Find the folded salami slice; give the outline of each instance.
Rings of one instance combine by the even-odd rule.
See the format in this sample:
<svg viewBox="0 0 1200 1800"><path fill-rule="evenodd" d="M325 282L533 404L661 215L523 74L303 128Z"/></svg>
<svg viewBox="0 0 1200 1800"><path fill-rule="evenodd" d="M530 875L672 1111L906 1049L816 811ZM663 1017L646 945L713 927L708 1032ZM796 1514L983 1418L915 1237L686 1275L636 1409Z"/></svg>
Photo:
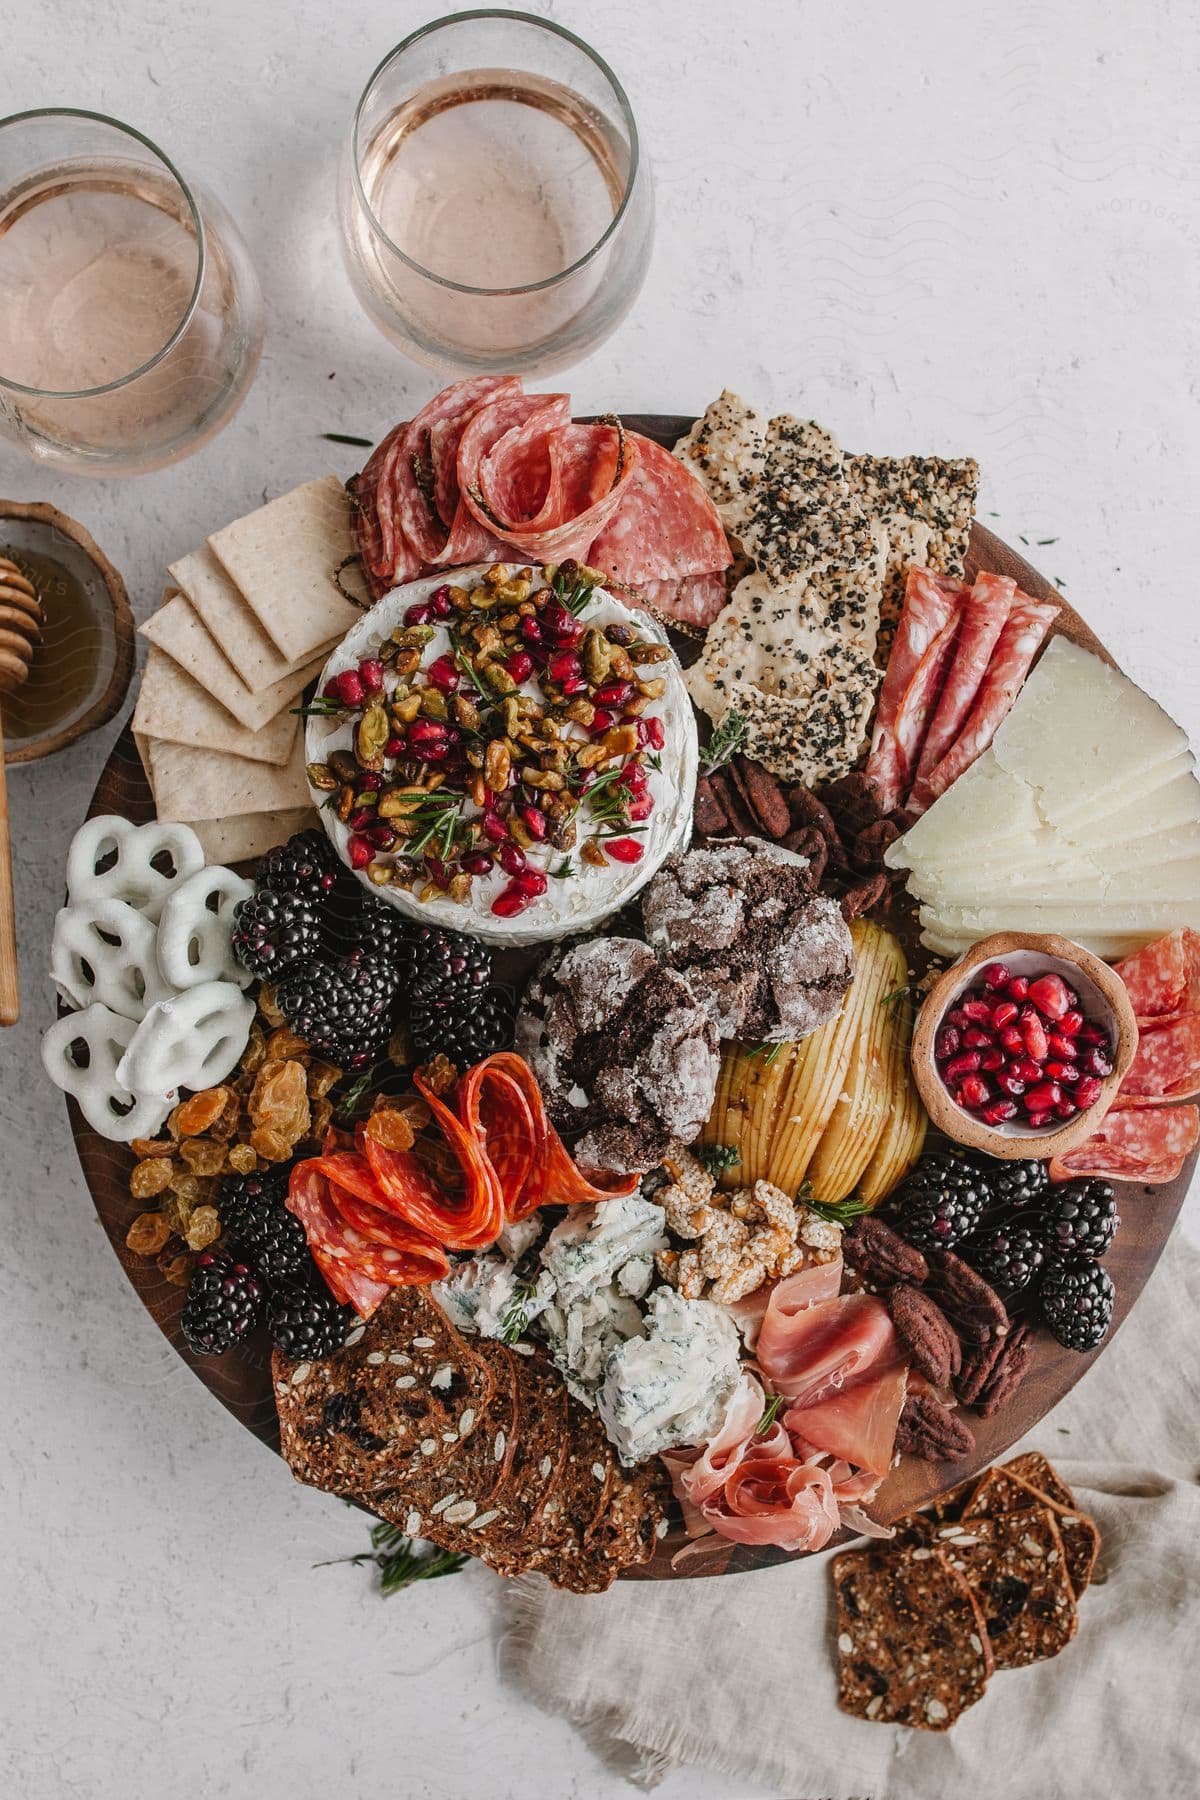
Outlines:
<svg viewBox="0 0 1200 1800"><path fill-rule="evenodd" d="M1052 1182L1086 1177L1160 1185L1176 1179L1200 1140L1200 1110L1195 1106L1136 1106L1112 1109L1096 1132L1074 1149L1051 1160L1048 1171Z"/></svg>
<svg viewBox="0 0 1200 1800"><path fill-rule="evenodd" d="M641 589L650 582L658 586L658 609L670 613L672 598L664 584L685 582L698 576L711 583L733 560L721 521L711 498L693 473L671 453L649 439L630 432L629 439L637 446L638 462L620 508L590 546L585 560L622 584ZM705 591L710 599L716 590L710 585Z"/></svg>
<svg viewBox="0 0 1200 1800"><path fill-rule="evenodd" d="M1159 939L1116 964L1116 969L1125 984L1139 1024L1185 1012L1200 1011L1200 932L1183 928Z"/></svg>
<svg viewBox="0 0 1200 1800"><path fill-rule="evenodd" d="M1010 613L1017 584L1012 578L981 572L965 602L953 657L938 704L925 736L906 810L919 815L931 802L933 796L928 792L928 777L951 748L970 715L996 645Z"/></svg>
<svg viewBox="0 0 1200 1800"><path fill-rule="evenodd" d="M457 1099L459 1113L467 1128L485 1141L489 1160L504 1182L506 1215L510 1221L522 1220L543 1204L558 1205L591 1204L632 1193L638 1185L638 1176L614 1175L591 1181L580 1172L546 1114L540 1089L530 1066L514 1052L500 1052L477 1065L459 1083ZM512 1135L512 1119L528 1117L531 1136L528 1146Z"/></svg>
<svg viewBox="0 0 1200 1800"><path fill-rule="evenodd" d="M728 602L729 594L724 569L667 581L653 580L641 583L637 592L644 604L676 623L705 629L713 623Z"/></svg>
<svg viewBox="0 0 1200 1800"><path fill-rule="evenodd" d="M394 463L396 503L403 534L423 565L436 563L447 539L447 528L436 509L436 480L431 447L431 430L438 425L466 426L473 414L494 397L497 388L506 389L514 378L482 376L459 382L441 391L418 412L402 439L400 453Z"/></svg>
<svg viewBox="0 0 1200 1800"><path fill-rule="evenodd" d="M568 395L529 395L518 389L503 392L478 409L465 426L457 447L455 488L458 495L453 525L437 562L446 567L511 557L511 546L496 536L465 497L466 493L478 494L482 466L489 453L513 430L545 412L544 425L567 424L571 415Z"/></svg>
<svg viewBox="0 0 1200 1800"><path fill-rule="evenodd" d="M522 395L521 379L515 376L481 378L473 382L461 382L457 387L458 398L452 409L444 407L429 428L429 451L432 470L436 511L444 526L449 530L454 524L459 503L458 454L462 439L470 423L482 409L504 396ZM487 393L480 397L483 383L487 383Z"/></svg>
<svg viewBox="0 0 1200 1800"><path fill-rule="evenodd" d="M930 798L938 798L987 748L1010 711L1043 640L1060 609L1052 604L1039 602L1018 590L1010 613L997 642L968 720L950 751L925 779Z"/></svg>
<svg viewBox="0 0 1200 1800"><path fill-rule="evenodd" d="M404 420L378 444L361 472L347 484L351 500L352 533L372 595L377 599L392 587L416 578L420 571L421 562L405 539L400 527L393 470L410 423Z"/></svg>
<svg viewBox="0 0 1200 1800"><path fill-rule="evenodd" d="M1200 1093L1200 1012L1182 1014L1170 1019L1147 1022L1141 1025L1137 1053L1121 1084L1120 1097L1122 1101L1142 1100L1156 1103L1188 1099Z"/></svg>
<svg viewBox="0 0 1200 1800"><path fill-rule="evenodd" d="M960 582L915 564L908 568L903 612L899 622L879 696L866 771L879 796L882 813L892 812L901 801L910 772L895 729L898 715L928 653L945 629L957 621L969 590Z"/></svg>
<svg viewBox="0 0 1200 1800"><path fill-rule="evenodd" d="M590 424L562 421L561 408L541 398L542 408L504 434L482 457L474 481L461 446L458 475L464 500L478 523L531 561L546 562L585 557L589 547L622 504L639 461L637 447L617 422Z"/></svg>
<svg viewBox="0 0 1200 1800"><path fill-rule="evenodd" d="M329 1184L314 1160L297 1164L291 1174L286 1204L303 1225L313 1258L330 1291L341 1304L349 1304L363 1317L369 1317L389 1291L389 1283L367 1277L351 1256L343 1222L332 1201Z"/></svg>

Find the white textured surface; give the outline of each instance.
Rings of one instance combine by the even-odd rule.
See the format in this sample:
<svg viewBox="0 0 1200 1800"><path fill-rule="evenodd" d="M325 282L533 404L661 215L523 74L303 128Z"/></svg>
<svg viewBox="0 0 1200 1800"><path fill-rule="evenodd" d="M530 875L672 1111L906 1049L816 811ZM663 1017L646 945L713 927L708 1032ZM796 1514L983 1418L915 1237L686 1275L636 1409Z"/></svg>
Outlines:
<svg viewBox="0 0 1200 1800"><path fill-rule="evenodd" d="M767 407L811 411L854 448L977 454L984 468L983 518L1011 541L1057 540L1032 551L1137 677L1196 734L1199 667L1193 573L1200 385L1200 133L1193 100L1200 22L1182 0L1143 10L1112 0L1088 4L784 6L777 0L570 0L541 8L591 39L625 78L656 167L660 233L648 285L630 321L570 382L580 409L698 409L725 382ZM0 1044L7 1453L3 1477L4 1628L0 1635L0 1787L27 1800L396 1794L407 1800L522 1800L534 1794L605 1800L626 1792L564 1724L535 1713L498 1682L484 1570L379 1603L364 1572L310 1565L363 1547L363 1523L333 1500L305 1491L191 1378L135 1302L86 1202L58 1097L40 1080L35 1041L52 1008L44 972L66 847L116 729L10 778L26 1014ZM380 341L353 305L334 249L331 166L358 89L379 55L422 16L414 4L199 0L52 0L10 11L4 28L4 105L68 103L110 110L142 127L227 200L250 238L268 296L264 365L244 412L215 444L174 470L124 485L51 478L0 447L0 492L54 501L86 522L126 575L140 614L155 604L165 565L252 502L332 467L347 474L355 455L318 442L323 429L378 435L435 386ZM660 1790L668 1800L749 1800L753 1790L719 1776L676 1774ZM830 1686L824 1669L802 1687L815 1729Z"/></svg>

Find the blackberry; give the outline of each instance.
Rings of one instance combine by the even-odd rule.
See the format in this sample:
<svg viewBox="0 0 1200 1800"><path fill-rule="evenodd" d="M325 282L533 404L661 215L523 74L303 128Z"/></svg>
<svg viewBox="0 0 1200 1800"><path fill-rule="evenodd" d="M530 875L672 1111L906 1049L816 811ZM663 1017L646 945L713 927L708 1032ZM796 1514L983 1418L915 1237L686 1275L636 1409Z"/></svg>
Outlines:
<svg viewBox="0 0 1200 1800"><path fill-rule="evenodd" d="M1112 1186L1102 1180L1077 1180L1055 1186L1038 1211L1043 1247L1047 1255L1061 1257L1072 1255L1096 1259L1104 1255L1110 1247L1120 1222Z"/></svg>
<svg viewBox="0 0 1200 1800"><path fill-rule="evenodd" d="M456 931L427 926L415 926L408 929L416 965L414 973L417 982L452 991L455 997L490 986L492 979L492 957L482 942Z"/></svg>
<svg viewBox="0 0 1200 1800"><path fill-rule="evenodd" d="M1103 1266L1084 1257L1076 1256L1055 1261L1047 1270L1040 1283L1039 1296L1044 1321L1059 1343L1070 1350L1086 1352L1096 1348L1106 1336L1111 1323L1115 1294L1113 1283Z"/></svg>
<svg viewBox="0 0 1200 1800"><path fill-rule="evenodd" d="M364 895L361 907L346 921L343 934L347 950L375 958L392 966L401 985L410 986L422 969L423 957L412 928L397 910L384 902Z"/></svg>
<svg viewBox="0 0 1200 1800"><path fill-rule="evenodd" d="M323 831L310 828L289 838L286 843L267 852L260 861L256 874L256 887L278 893L296 894L316 905L336 889L343 878L342 866L333 846Z"/></svg>
<svg viewBox="0 0 1200 1800"><path fill-rule="evenodd" d="M212 1251L200 1256L192 1275L181 1317L181 1325L189 1348L196 1355L221 1354L242 1338L259 1323L263 1315L265 1300L264 1287L249 1267L224 1251Z"/></svg>
<svg viewBox="0 0 1200 1800"><path fill-rule="evenodd" d="M1037 1203L1049 1184L1048 1165L1033 1159L1003 1162L979 1154L971 1159L973 1166L983 1175L992 1201L1009 1205L1014 1210L1023 1210Z"/></svg>
<svg viewBox="0 0 1200 1800"><path fill-rule="evenodd" d="M990 1197L981 1172L941 1151L930 1154L900 1185L891 1197L890 1208L902 1237L921 1250L954 1248L976 1232Z"/></svg>
<svg viewBox="0 0 1200 1800"><path fill-rule="evenodd" d="M218 1208L225 1240L239 1259L249 1265L268 1289L303 1278L312 1266L303 1225L284 1205L291 1165L276 1165L265 1171L245 1176L227 1175L221 1183Z"/></svg>
<svg viewBox="0 0 1200 1800"><path fill-rule="evenodd" d="M514 1010L512 1000L505 990L492 986L459 993L452 987L429 986L427 977L413 993L409 1018L414 1047L420 1062L427 1062L440 1052L462 1071L496 1052L511 1047L514 1033Z"/></svg>
<svg viewBox="0 0 1200 1800"><path fill-rule="evenodd" d="M272 1296L268 1311L268 1322L273 1346L290 1359L328 1357L340 1349L356 1317L354 1308L340 1304L317 1275L310 1280L280 1287Z"/></svg>
<svg viewBox="0 0 1200 1800"><path fill-rule="evenodd" d="M289 969L316 954L320 943L319 921L315 909L298 894L277 894L268 889L260 889L236 906L230 942L238 959L254 977L275 981Z"/></svg>
<svg viewBox="0 0 1200 1800"><path fill-rule="evenodd" d="M1018 1216L1007 1223L982 1232L960 1247L960 1255L990 1283L1013 1294L1026 1288L1043 1266L1044 1249L1036 1218L1031 1222Z"/></svg>
<svg viewBox="0 0 1200 1800"><path fill-rule="evenodd" d="M311 961L292 968L276 988L276 1001L292 1030L316 1050L344 1067L361 1068L384 1055L392 1029L392 1014L397 988L396 973L380 959L356 955L330 962Z"/></svg>

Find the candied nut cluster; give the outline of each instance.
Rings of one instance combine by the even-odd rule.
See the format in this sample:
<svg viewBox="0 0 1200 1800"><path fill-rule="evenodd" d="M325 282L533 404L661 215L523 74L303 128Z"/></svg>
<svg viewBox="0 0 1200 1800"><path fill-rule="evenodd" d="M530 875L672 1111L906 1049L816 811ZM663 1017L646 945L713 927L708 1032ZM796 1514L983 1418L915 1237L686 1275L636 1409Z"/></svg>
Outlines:
<svg viewBox="0 0 1200 1800"><path fill-rule="evenodd" d="M752 1293L766 1281L781 1278L803 1265L829 1261L839 1252L841 1231L767 1181L757 1180L751 1188L729 1193L717 1191L713 1175L690 1153L673 1150L663 1163L672 1180L653 1196L665 1211L667 1228L675 1237L695 1241L695 1248L663 1250L655 1257L659 1275L688 1299L706 1298L726 1305Z"/></svg>
<svg viewBox="0 0 1200 1800"><path fill-rule="evenodd" d="M342 1074L341 1068L314 1057L306 1043L283 1025L273 1027L270 997L265 993L238 1068L224 1084L187 1096L171 1112L163 1137L134 1140L130 1146L137 1160L129 1178L132 1199L155 1204L132 1220L125 1244L136 1255L154 1259L168 1280L186 1287L196 1255L215 1243L222 1231L217 1202L220 1178L227 1173L245 1175L292 1157L302 1146L319 1143L334 1119L330 1092Z"/></svg>

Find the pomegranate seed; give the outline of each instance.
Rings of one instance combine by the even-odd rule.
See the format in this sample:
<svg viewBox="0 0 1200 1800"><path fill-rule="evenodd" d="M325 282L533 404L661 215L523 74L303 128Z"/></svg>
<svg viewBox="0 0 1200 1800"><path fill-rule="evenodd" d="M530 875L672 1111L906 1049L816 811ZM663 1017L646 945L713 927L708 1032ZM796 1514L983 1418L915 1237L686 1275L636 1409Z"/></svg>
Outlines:
<svg viewBox="0 0 1200 1800"><path fill-rule="evenodd" d="M540 871L532 868L527 868L512 878L511 887L530 898L536 898L545 893L548 885L547 876Z"/></svg>
<svg viewBox="0 0 1200 1800"><path fill-rule="evenodd" d="M1074 1037L1068 1037L1060 1032L1050 1032L1048 1036L1048 1046L1051 1054L1070 1061L1078 1053Z"/></svg>
<svg viewBox="0 0 1200 1800"><path fill-rule="evenodd" d="M996 1042L992 1032L980 1028L976 1026L970 1026L963 1032L963 1045L969 1049L979 1049L991 1047Z"/></svg>
<svg viewBox="0 0 1200 1800"><path fill-rule="evenodd" d="M433 616L433 610L430 602L418 602L407 607L403 616L405 624L409 626L418 626L428 624Z"/></svg>
<svg viewBox="0 0 1200 1800"><path fill-rule="evenodd" d="M441 619L448 617L454 608L448 584L437 588L430 597L430 605L434 617Z"/></svg>
<svg viewBox="0 0 1200 1800"><path fill-rule="evenodd" d="M1046 1033L1040 1021L1034 1016L1026 1018L1023 1012L1022 1017L1022 1034L1025 1047L1030 1057L1039 1063L1044 1061L1048 1053L1048 1045Z"/></svg>
<svg viewBox="0 0 1200 1800"><path fill-rule="evenodd" d="M449 871L440 858L432 855L427 855L424 860L425 868L432 879L439 885L445 887L449 878Z"/></svg>
<svg viewBox="0 0 1200 1800"><path fill-rule="evenodd" d="M956 1027L961 1028L971 1022L960 1007L951 1010L947 1015L947 1022Z"/></svg>
<svg viewBox="0 0 1200 1800"><path fill-rule="evenodd" d="M1000 1032L1000 1042L1006 1051L1013 1055L1022 1055L1024 1051L1024 1039L1019 1029L1014 1026L1009 1026Z"/></svg>
<svg viewBox="0 0 1200 1800"><path fill-rule="evenodd" d="M351 835L348 847L351 867L356 870L364 868L372 859L372 848L366 838L359 835Z"/></svg>
<svg viewBox="0 0 1200 1800"><path fill-rule="evenodd" d="M388 757L397 758L403 754L406 748L406 742L402 736L394 735L388 739L385 745L385 753Z"/></svg>
<svg viewBox="0 0 1200 1800"><path fill-rule="evenodd" d="M1028 998L1029 990L1029 982L1027 978L1020 976L1012 978L1007 985L1008 998L1018 1002L1023 1002Z"/></svg>
<svg viewBox="0 0 1200 1800"><path fill-rule="evenodd" d="M1056 1105L1053 1110L1057 1117L1065 1120L1075 1116L1078 1109L1073 1099L1065 1095Z"/></svg>
<svg viewBox="0 0 1200 1800"><path fill-rule="evenodd" d="M529 644L541 644L544 640L542 626L535 617L527 616L522 619L519 628L522 639Z"/></svg>
<svg viewBox="0 0 1200 1800"><path fill-rule="evenodd" d="M382 785L382 776L374 772L368 771L359 773L356 779L356 786L365 791L378 791Z"/></svg>
<svg viewBox="0 0 1200 1800"><path fill-rule="evenodd" d="M655 803L653 797L648 793L634 793L626 807L627 817L630 823L641 823L648 819L653 812Z"/></svg>
<svg viewBox="0 0 1200 1800"><path fill-rule="evenodd" d="M453 693L458 690L461 680L461 672L450 655L444 655L435 659L429 666L426 672L428 681L444 693Z"/></svg>
<svg viewBox="0 0 1200 1800"><path fill-rule="evenodd" d="M990 1126L996 1126L1009 1121L1018 1115L1019 1108L1013 1100L997 1100L984 1108L982 1115L983 1121Z"/></svg>
<svg viewBox="0 0 1200 1800"><path fill-rule="evenodd" d="M1107 1049L1098 1046L1086 1051L1080 1059L1081 1066L1084 1072L1094 1077L1105 1078L1111 1074L1114 1066L1111 1055Z"/></svg>
<svg viewBox="0 0 1200 1800"><path fill-rule="evenodd" d="M493 843L500 843L506 840L508 832L505 822L492 809L484 810L481 820L481 826L485 836Z"/></svg>
<svg viewBox="0 0 1200 1800"><path fill-rule="evenodd" d="M506 660L505 665L506 671L514 681L522 682L528 679L533 671L534 665L533 660L527 651L519 650L511 653Z"/></svg>
<svg viewBox="0 0 1200 1800"><path fill-rule="evenodd" d="M612 712L602 709L596 709L590 731L590 735L594 738L600 737L613 726L616 717Z"/></svg>
<svg viewBox="0 0 1200 1800"><path fill-rule="evenodd" d="M483 875L489 873L493 866L492 856L487 852L480 850L476 850L464 854L461 860L464 871L476 875Z"/></svg>
<svg viewBox="0 0 1200 1800"><path fill-rule="evenodd" d="M1069 1085L1073 1085L1079 1081L1080 1071L1073 1064L1056 1060L1049 1060L1044 1066L1044 1072L1050 1079Z"/></svg>
<svg viewBox="0 0 1200 1800"><path fill-rule="evenodd" d="M1108 1045L1108 1035L1101 1027L1092 1022L1085 1022L1075 1035L1083 1043L1089 1045Z"/></svg>
<svg viewBox="0 0 1200 1800"><path fill-rule="evenodd" d="M981 1066L981 1058L978 1051L968 1050L950 1059L946 1065L944 1072L947 1082L960 1082L965 1076L977 1072Z"/></svg>
<svg viewBox="0 0 1200 1800"><path fill-rule="evenodd" d="M1058 1022L1058 1029L1061 1034L1068 1037L1075 1037L1083 1027L1084 1021L1082 1013L1076 1010L1066 1012Z"/></svg>
<svg viewBox="0 0 1200 1800"><path fill-rule="evenodd" d="M531 805L524 805L519 808L521 818L529 832L535 839L541 840L545 838L547 830L547 820L545 815L538 807Z"/></svg>
<svg viewBox="0 0 1200 1800"><path fill-rule="evenodd" d="M971 1109L976 1109L984 1106L992 1099L992 1091L989 1083L977 1074L969 1074L962 1083L958 1093L959 1104Z"/></svg>
<svg viewBox="0 0 1200 1800"><path fill-rule="evenodd" d="M531 903L533 897L522 892L511 884L503 890L492 902L491 911L494 915L501 917L514 917L526 910Z"/></svg>
<svg viewBox="0 0 1200 1800"><path fill-rule="evenodd" d="M567 609L556 601L550 603L545 609L542 615L543 630L547 633L558 643L564 645L573 645L579 642L584 632L585 626Z"/></svg>
<svg viewBox="0 0 1200 1800"><path fill-rule="evenodd" d="M1042 1129L1049 1123L1052 1113L1048 1111L1030 1112L1027 1116L1027 1122L1030 1127L1036 1130Z"/></svg>
<svg viewBox="0 0 1200 1800"><path fill-rule="evenodd" d="M1032 1111L1048 1111L1053 1109L1062 1098L1061 1088L1054 1081L1043 1081L1029 1089L1025 1097L1027 1108Z"/></svg>
<svg viewBox="0 0 1200 1800"><path fill-rule="evenodd" d="M986 966L982 972L982 980L985 987L992 989L999 989L1004 988L1011 978L1010 972L1006 966L998 961Z"/></svg>
<svg viewBox="0 0 1200 1800"><path fill-rule="evenodd" d="M451 746L446 742L430 742L414 749L413 754L420 760L430 763L442 763L449 760L451 752Z"/></svg>
<svg viewBox="0 0 1200 1800"><path fill-rule="evenodd" d="M634 688L630 681L615 680L603 684L596 690L595 699L600 706L608 708L621 708L633 697Z"/></svg>
<svg viewBox="0 0 1200 1800"><path fill-rule="evenodd" d="M958 1030L952 1026L943 1026L935 1038L935 1057L938 1062L945 1062L958 1051L961 1045L961 1038Z"/></svg>
<svg viewBox="0 0 1200 1800"><path fill-rule="evenodd" d="M994 1073L1005 1067L1005 1057L1002 1050L994 1048L983 1053L980 1059L980 1067L983 1072Z"/></svg>
<svg viewBox="0 0 1200 1800"><path fill-rule="evenodd" d="M582 667L578 656L573 650L560 650L551 656L547 664L547 673L552 681L563 682L582 673Z"/></svg>
<svg viewBox="0 0 1200 1800"><path fill-rule="evenodd" d="M1022 1096L1026 1090L1026 1083L1010 1071L998 1075L996 1084L1005 1094L1015 1098Z"/></svg>
<svg viewBox="0 0 1200 1800"><path fill-rule="evenodd" d="M634 838L624 837L610 840L606 846L608 855L623 863L632 864L639 861L643 854L643 846Z"/></svg>
<svg viewBox="0 0 1200 1800"><path fill-rule="evenodd" d="M449 740L449 727L440 720L417 718L408 726L408 741L413 747L430 743L443 743Z"/></svg>
<svg viewBox="0 0 1200 1800"><path fill-rule="evenodd" d="M644 767L639 763L630 759L623 767L615 785L637 793L646 792L648 785L648 780Z"/></svg>
<svg viewBox="0 0 1200 1800"><path fill-rule="evenodd" d="M587 691L588 684L585 677L581 675L568 677L561 684L564 697L571 698Z"/></svg>
<svg viewBox="0 0 1200 1800"><path fill-rule="evenodd" d="M1026 1083L1041 1081L1043 1074L1043 1069L1041 1064L1028 1058L1019 1058L1010 1063L1010 1072Z"/></svg>
<svg viewBox="0 0 1200 1800"><path fill-rule="evenodd" d="M1102 1084L1098 1078L1086 1076L1080 1078L1075 1087L1073 1096L1079 1109L1084 1110L1094 1105L1100 1096Z"/></svg>
<svg viewBox="0 0 1200 1800"><path fill-rule="evenodd" d="M640 719L638 725L640 741L646 746L656 751L662 750L665 745L665 730L662 719L656 716Z"/></svg>
<svg viewBox="0 0 1200 1800"><path fill-rule="evenodd" d="M992 1007L987 1001L978 999L967 999L962 1002L960 1010L963 1014L965 1022L969 1023L986 1025L990 1024L992 1016Z"/></svg>
<svg viewBox="0 0 1200 1800"><path fill-rule="evenodd" d="M1062 977L1055 973L1048 973L1037 978L1029 985L1029 998L1039 1009L1046 1018L1057 1021L1071 1008L1073 998Z"/></svg>
<svg viewBox="0 0 1200 1800"><path fill-rule="evenodd" d="M595 769L587 769L582 772L571 791L577 796L583 796L594 786L598 778Z"/></svg>
<svg viewBox="0 0 1200 1800"><path fill-rule="evenodd" d="M1011 1023L1018 1016L1018 1008L1016 1004L1007 1000L999 1003L993 1008L992 1017L992 1024L994 1029L999 1030Z"/></svg>
<svg viewBox="0 0 1200 1800"><path fill-rule="evenodd" d="M376 815L373 809L367 808L360 808L351 814L348 820L349 827L353 831L361 831L376 822Z"/></svg>
<svg viewBox="0 0 1200 1800"><path fill-rule="evenodd" d="M330 697L335 698L348 707L358 707L364 702L366 692L362 678L357 669L345 671L333 678L326 688L326 694Z"/></svg>
<svg viewBox="0 0 1200 1800"><path fill-rule="evenodd" d="M358 672L367 689L371 691L380 691L383 686L383 665L381 661L375 658L361 660L358 666Z"/></svg>
<svg viewBox="0 0 1200 1800"><path fill-rule="evenodd" d="M498 853L501 866L510 876L518 874L524 871L528 865L525 853L519 846L511 842L505 842Z"/></svg>
<svg viewBox="0 0 1200 1800"><path fill-rule="evenodd" d="M384 851L392 849L397 841L395 830L385 822L378 822L365 831L364 835L374 849Z"/></svg>

